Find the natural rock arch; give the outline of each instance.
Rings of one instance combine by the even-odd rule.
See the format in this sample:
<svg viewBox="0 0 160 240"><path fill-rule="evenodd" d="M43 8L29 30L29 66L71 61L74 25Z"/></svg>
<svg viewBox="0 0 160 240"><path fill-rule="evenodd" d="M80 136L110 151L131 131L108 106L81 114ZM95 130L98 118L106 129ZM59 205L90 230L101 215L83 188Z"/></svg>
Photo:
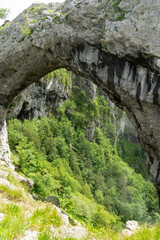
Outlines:
<svg viewBox="0 0 160 240"><path fill-rule="evenodd" d="M8 105L19 92L49 72L59 68L64 67L74 72L91 80L102 88L116 105L126 111L127 115L134 125L141 143L148 157L148 164L150 173L160 196L160 101L159 97L160 89L160 27L159 0L147 0L143 1L137 0L108 1L104 0L68 0L63 4L51 4L47 5L37 4L33 5L17 17L10 25L5 27L0 33L0 112L1 142L0 151L5 153L0 158L7 160L7 156L4 151L9 151L7 147L4 143L6 139L5 124L5 116Z"/></svg>

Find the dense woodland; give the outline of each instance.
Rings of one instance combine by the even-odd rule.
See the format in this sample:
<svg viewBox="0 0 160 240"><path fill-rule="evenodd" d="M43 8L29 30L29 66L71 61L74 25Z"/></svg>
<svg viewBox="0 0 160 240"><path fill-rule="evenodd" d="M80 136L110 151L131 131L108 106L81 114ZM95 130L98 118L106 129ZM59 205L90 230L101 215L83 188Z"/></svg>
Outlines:
<svg viewBox="0 0 160 240"><path fill-rule="evenodd" d="M145 157L143 151L138 143L133 143L125 139L123 135L117 137L117 127L115 123L121 120L122 114L121 110L116 112L110 105L106 97L99 90L94 100L90 99L83 90L73 84L72 93L69 100L64 101L60 108L57 109L57 114L44 117L40 119L27 119L23 121L16 119L12 119L8 121L8 126L9 142L12 153L12 158L18 170L34 180L34 187L31 193L43 197L52 195L60 198L61 208L72 216L84 221L88 224L97 228L107 227L116 229L120 229L127 220L136 220L140 223L154 223L160 220L160 215L158 211L158 201L155 189L150 179L143 161ZM93 122L98 122L94 132L94 137L92 141L89 141L86 135L86 129ZM57 72L57 76L61 77L62 72ZM51 74L46 79L50 80ZM70 74L64 71L65 75ZM126 128L126 132L131 130Z"/></svg>

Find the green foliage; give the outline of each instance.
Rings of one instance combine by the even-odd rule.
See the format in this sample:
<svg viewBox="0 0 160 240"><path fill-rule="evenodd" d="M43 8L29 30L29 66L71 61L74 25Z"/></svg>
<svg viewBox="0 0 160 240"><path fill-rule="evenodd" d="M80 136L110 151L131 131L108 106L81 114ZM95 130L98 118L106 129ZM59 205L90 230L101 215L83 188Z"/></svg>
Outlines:
<svg viewBox="0 0 160 240"><path fill-rule="evenodd" d="M24 231L26 227L26 223L24 220L24 212L18 205L14 204L9 204L5 205L1 205L0 207L0 211L4 213L5 213L5 217L3 221L1 222L0 223L0 239L6 240L5 239L9 240L13 240L16 236Z"/></svg>
<svg viewBox="0 0 160 240"><path fill-rule="evenodd" d="M145 157L144 153L141 147L138 143L134 143L126 140L122 137L120 135L118 142L118 151L119 155L123 160L124 161L128 163L130 167L134 168L137 173L141 173L142 175L145 179L149 178L149 176L146 164L144 161Z"/></svg>
<svg viewBox="0 0 160 240"><path fill-rule="evenodd" d="M1 31L5 29L11 25L12 24L14 23L8 22L4 24L5 25L0 26L0 34L1 32Z"/></svg>
<svg viewBox="0 0 160 240"><path fill-rule="evenodd" d="M120 15L116 17L115 21L123 21L125 18L125 14L128 12L123 9L119 7L119 5L122 0L115 0L113 3L114 12L119 14Z"/></svg>
<svg viewBox="0 0 160 240"><path fill-rule="evenodd" d="M54 227L58 227L61 226L62 222L61 218L56 209L55 207L54 211L51 207L47 206L44 208L39 208L35 210L31 218L30 219L30 227L38 227L41 232L44 230L44 225L46 229L46 227L51 225L51 223Z"/></svg>
<svg viewBox="0 0 160 240"><path fill-rule="evenodd" d="M61 84L63 84L66 88L70 86L69 85L71 82L72 73L63 68L56 70L47 74L44 78L47 82L50 82L53 78L57 78L58 79L58 83Z"/></svg>
<svg viewBox="0 0 160 240"><path fill-rule="evenodd" d="M30 35L31 34L31 30L30 27L29 27L26 25L21 26L19 22L18 24L21 29L22 34L24 34L24 36Z"/></svg>
<svg viewBox="0 0 160 240"><path fill-rule="evenodd" d="M119 5L122 0L116 0L113 2L113 6L116 7Z"/></svg>
<svg viewBox="0 0 160 240"><path fill-rule="evenodd" d="M17 23L19 27L20 28L23 35L21 39L20 38L19 42L25 41L24 40L26 37L29 38L33 31L33 30L30 25L30 21L29 20L27 12L25 15L26 20L26 24L22 25L18 22ZM33 21L35 21L34 19Z"/></svg>
<svg viewBox="0 0 160 240"><path fill-rule="evenodd" d="M0 185L0 193L5 193L6 196L7 194L8 199L13 200L19 200L23 199L23 194L21 189L12 189L7 186L3 185Z"/></svg>
<svg viewBox="0 0 160 240"><path fill-rule="evenodd" d="M9 9L5 8L0 8L0 19L7 19L5 18L9 15L10 11Z"/></svg>
<svg viewBox="0 0 160 240"><path fill-rule="evenodd" d="M33 13L37 12L37 11L36 7L31 7L29 11L29 12L33 12Z"/></svg>
<svg viewBox="0 0 160 240"><path fill-rule="evenodd" d="M33 229L34 229L38 230L39 234L38 239L54 239L49 237L51 236L49 229L50 230L51 225L55 227L58 227L62 225L62 221L61 217L55 208L46 205L44 208L44 206L40 208L35 209L33 213L31 215L27 216L25 213L24 207L23 205L21 206L17 204L13 204L9 203L11 204L1 204L0 207L0 212L4 213L5 217L1 223L0 221L0 239L6 240L20 239L26 230Z"/></svg>
<svg viewBox="0 0 160 240"><path fill-rule="evenodd" d="M158 224L154 226L149 228L148 226L145 226L139 229L139 231L138 231L133 235L129 237L125 237L124 240L158 240L160 237L160 225Z"/></svg>
<svg viewBox="0 0 160 240"><path fill-rule="evenodd" d="M15 157L17 166L25 175L34 179L34 187L32 192L42 196L56 195L60 198L62 207L72 215L77 217L86 222L91 224L97 228L106 228L110 227L119 228L121 225L120 219L124 222L130 219L134 219L142 223L146 221L150 223L159 221L160 217L158 210L158 202L155 190L152 183L144 179L140 174L136 172L128 166L130 160L135 161L140 173L141 167L138 162L142 155L141 148L137 145L133 147L123 142L118 144L118 152L115 143L117 138L116 131L113 121L115 118L113 112L104 96L97 96L93 101L82 91L78 87L74 87L73 92L70 99L64 102L58 110L58 117L53 116L45 117L40 119L26 120L23 123L16 119L9 121L8 126L9 144ZM92 142L88 141L85 132L91 121L99 121L100 125L95 130L95 135ZM68 146L71 142L73 149ZM124 158L125 162L121 160Z"/></svg>

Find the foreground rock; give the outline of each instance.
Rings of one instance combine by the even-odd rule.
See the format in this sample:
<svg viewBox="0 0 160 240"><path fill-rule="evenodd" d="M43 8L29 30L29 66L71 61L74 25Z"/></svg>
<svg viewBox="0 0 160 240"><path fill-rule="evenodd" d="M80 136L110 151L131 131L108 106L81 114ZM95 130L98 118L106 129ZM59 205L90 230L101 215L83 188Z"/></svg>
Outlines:
<svg viewBox="0 0 160 240"><path fill-rule="evenodd" d="M25 237L19 239L22 240L38 240L38 234L40 234L36 231L26 231L25 233Z"/></svg>
<svg viewBox="0 0 160 240"><path fill-rule="evenodd" d="M127 221L126 224L126 229L122 230L122 236L126 237L130 237L131 235L135 233L135 232L138 228L138 222L133 220L129 221Z"/></svg>
<svg viewBox="0 0 160 240"><path fill-rule="evenodd" d="M10 189L14 190L17 188L12 184L7 180L8 179L0 178L0 185L4 186Z"/></svg>
<svg viewBox="0 0 160 240"><path fill-rule="evenodd" d="M8 137L6 125L6 122L3 118L3 122L0 123L1 128L0 129L0 163L7 166L11 169L14 169L13 165L11 163L11 155L8 143ZM1 105L0 107L0 114L6 114L2 112L1 111Z"/></svg>
<svg viewBox="0 0 160 240"><path fill-rule="evenodd" d="M160 90L160 27L159 0L136 0L108 1L86 0L82 1L78 0L67 0L65 3L44 5L36 4L31 6L21 14L7 27L2 30L0 36L0 52L0 130L1 134L0 155L0 159L9 165L10 154L7 142L7 135L5 130L5 119L7 108L15 96L22 90L48 73L59 68L64 67L92 81L101 87L115 104L124 110L134 125L141 143L148 157L148 167L159 195L160 195L160 100L159 96Z"/></svg>
<svg viewBox="0 0 160 240"><path fill-rule="evenodd" d="M32 197L36 200L40 200L45 202L49 202L58 207L59 209L60 205L60 202L58 198L59 197L54 196L42 197L40 197L36 195L32 195Z"/></svg>
<svg viewBox="0 0 160 240"><path fill-rule="evenodd" d="M63 226L55 230L54 235L54 237L66 239L67 238L82 239L86 237L87 235L86 229L82 227L73 227L75 226L68 228L65 226Z"/></svg>
<svg viewBox="0 0 160 240"><path fill-rule="evenodd" d="M7 178L10 174L14 179L15 177L15 180L26 185L27 186L29 191L33 188L34 181L33 180L26 177L22 175L21 175L14 171L9 168L6 168L6 170L0 170L0 185L3 185L8 187L9 188L14 190L15 188L15 186L8 181Z"/></svg>
<svg viewBox="0 0 160 240"><path fill-rule="evenodd" d="M27 186L29 191L33 188L34 182L33 180L26 177L17 173L17 172L12 171L12 176L15 178L20 182L26 185Z"/></svg>

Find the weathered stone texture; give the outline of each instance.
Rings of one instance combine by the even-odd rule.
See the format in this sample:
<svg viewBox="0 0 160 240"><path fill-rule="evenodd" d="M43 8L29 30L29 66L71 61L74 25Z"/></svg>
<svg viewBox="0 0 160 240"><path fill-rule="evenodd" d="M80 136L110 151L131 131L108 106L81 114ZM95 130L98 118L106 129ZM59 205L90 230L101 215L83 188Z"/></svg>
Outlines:
<svg viewBox="0 0 160 240"><path fill-rule="evenodd" d="M46 80L42 78L41 80L31 85L23 91L13 100L8 109L7 116L7 118L17 117L17 118L22 120L31 118L42 117L47 115L50 113L55 114L56 112L56 108L60 107L63 102L63 101L68 99L71 91L72 84L71 84L67 87L63 84L62 83L58 83L58 79L57 78L53 78L49 81Z"/></svg>

